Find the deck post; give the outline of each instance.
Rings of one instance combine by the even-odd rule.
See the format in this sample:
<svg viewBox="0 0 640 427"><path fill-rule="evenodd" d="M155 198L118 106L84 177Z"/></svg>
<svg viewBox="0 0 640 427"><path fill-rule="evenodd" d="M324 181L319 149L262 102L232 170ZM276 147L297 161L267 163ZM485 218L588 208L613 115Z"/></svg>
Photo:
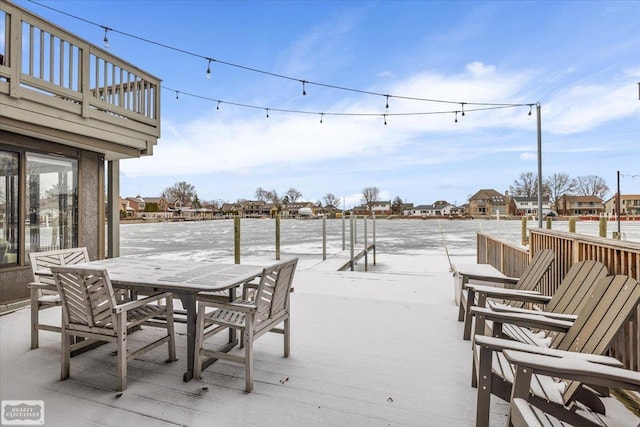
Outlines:
<svg viewBox="0 0 640 427"><path fill-rule="evenodd" d="M280 260L280 222L281 218L280 213L277 213L275 217L275 242L276 260Z"/></svg>
<svg viewBox="0 0 640 427"><path fill-rule="evenodd" d="M352 211L350 214L350 270L354 272L354 255L355 235L355 229L354 222L355 224L353 213Z"/></svg>
<svg viewBox="0 0 640 427"><path fill-rule="evenodd" d="M368 254L367 245L368 241L367 230L367 218L365 215L364 220L364 248L365 268L365 272L368 271Z"/></svg>
<svg viewBox="0 0 640 427"><path fill-rule="evenodd" d="M327 260L326 259L327 252L326 248L327 244L326 225L326 218L327 217L323 216L322 221L322 241L323 261Z"/></svg>
<svg viewBox="0 0 640 427"><path fill-rule="evenodd" d="M120 256L120 216L119 195L120 191L119 170L119 160L108 160L107 197L107 235L107 258L114 258Z"/></svg>
<svg viewBox="0 0 640 427"><path fill-rule="evenodd" d="M373 244L372 242L373 248L373 264L375 267L376 263L376 217L374 212L373 214L373 228L372 232L373 236Z"/></svg>
<svg viewBox="0 0 640 427"><path fill-rule="evenodd" d="M240 228L241 224L239 215L234 216L234 260L235 264L240 264L240 244L241 230Z"/></svg>

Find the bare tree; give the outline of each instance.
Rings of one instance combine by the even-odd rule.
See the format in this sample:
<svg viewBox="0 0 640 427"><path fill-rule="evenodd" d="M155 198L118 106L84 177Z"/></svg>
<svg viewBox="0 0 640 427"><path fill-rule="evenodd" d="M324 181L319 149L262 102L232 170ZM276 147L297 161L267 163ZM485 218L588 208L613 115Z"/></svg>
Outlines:
<svg viewBox="0 0 640 427"><path fill-rule="evenodd" d="M537 196L538 192L537 183L537 176L532 172L527 172L525 173L521 173L518 179L514 180L513 184L509 188L510 193L514 196L521 197L532 197Z"/></svg>
<svg viewBox="0 0 640 427"><path fill-rule="evenodd" d="M288 202L289 198L285 195L282 199L279 195L276 190L267 191L259 187L256 191L256 198L261 201L274 203L273 204L276 210L279 214L282 210L284 205Z"/></svg>
<svg viewBox="0 0 640 427"><path fill-rule="evenodd" d="M545 185L548 190L549 199L551 203L555 205L557 201L561 196L573 193L575 190L576 185L576 181L570 178L568 174L564 173L555 173L546 178Z"/></svg>
<svg viewBox="0 0 640 427"><path fill-rule="evenodd" d="M361 203L366 206L370 213L373 209L373 205L379 200L380 194L378 187L368 187L364 189L363 188Z"/></svg>
<svg viewBox="0 0 640 427"><path fill-rule="evenodd" d="M601 199L605 199L610 190L603 178L595 175L589 175L585 176L581 176L577 177L575 181L576 185L575 189L578 195L589 196L595 196Z"/></svg>
<svg viewBox="0 0 640 427"><path fill-rule="evenodd" d="M334 194L330 193L327 194L327 195L323 197L323 201L325 205L330 207L337 208L339 207L341 202L339 198L337 198Z"/></svg>
<svg viewBox="0 0 640 427"><path fill-rule="evenodd" d="M300 199L302 198L302 193L296 189L294 188L290 188L285 194L288 198L289 203L290 202L295 202Z"/></svg>
<svg viewBox="0 0 640 427"><path fill-rule="evenodd" d="M195 194L195 187L185 181L177 182L177 183L170 187L167 187L161 194L162 197L175 199L176 198L180 200L182 206L189 206L193 200Z"/></svg>

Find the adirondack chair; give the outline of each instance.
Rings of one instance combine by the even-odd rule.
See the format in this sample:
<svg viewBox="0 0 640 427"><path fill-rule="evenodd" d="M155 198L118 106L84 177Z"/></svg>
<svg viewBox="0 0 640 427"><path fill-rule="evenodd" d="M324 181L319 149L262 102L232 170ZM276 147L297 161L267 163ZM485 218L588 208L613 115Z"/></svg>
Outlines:
<svg viewBox="0 0 640 427"><path fill-rule="evenodd" d="M91 345L96 341L117 343L117 391L124 391L127 386L127 362L167 342L169 361L176 361L174 325L173 320L172 294L168 292L160 293L124 303L118 304L107 270L75 266L53 267L50 267L61 299L62 311L61 379L69 378L71 351ZM127 332L142 325L150 325L167 329L167 334L137 350L127 353ZM71 338L80 336L87 339L73 344ZM167 321L157 322L152 319L157 316L163 316ZM159 301L164 299L164 305L160 305Z"/></svg>
<svg viewBox="0 0 640 427"><path fill-rule="evenodd" d="M573 322L553 319L540 315L523 315L525 326L554 329L564 333L555 336L549 348L525 344L514 341L479 335L475 337L473 374L472 385L478 387L477 413L476 426L489 426L489 405L491 393L508 402L514 377L513 368L501 352L506 349L513 349L534 352L560 350L576 352L574 357L591 357L603 354L608 348L617 333L634 311L640 299L640 286L636 280L628 276L617 275L601 278L591 294L588 301ZM530 401L556 417L571 423L577 422L581 425L592 425L576 417L572 408L577 400L603 414L604 408L596 395L585 388L580 382L574 381L563 386L544 376L537 376L531 384ZM517 323L516 314L510 314L509 323ZM587 353L582 356L576 356L581 353Z"/></svg>
<svg viewBox="0 0 640 427"><path fill-rule="evenodd" d="M56 287L54 278L49 275L38 274L38 271L54 266L73 265L90 261L86 247L73 248L41 252L33 252L29 253L30 263L34 281L28 285L30 289L31 329L31 349L39 348L39 330L43 330L60 333L61 329L59 326L40 323L39 316L39 311L60 305L60 298Z"/></svg>
<svg viewBox="0 0 640 427"><path fill-rule="evenodd" d="M504 313L510 313L542 315L559 320L574 321L580 311L586 303L599 279L607 275L607 267L599 261L588 260L573 264L552 297L538 295L510 290L497 289L491 290L476 290L478 306L471 309L475 320L475 335L490 335L500 337L504 335L513 339L533 344L545 334L533 333L529 328L498 321L495 333L490 328L486 329L487 320L491 323L495 318L500 319ZM504 300L514 300L529 303L535 303L534 309L519 308L492 300L486 298L498 298ZM488 305L485 309L485 300Z"/></svg>
<svg viewBox="0 0 640 427"><path fill-rule="evenodd" d="M469 340L471 336L473 316L471 312L471 307L476 305L476 292L479 290L490 290L495 287L490 286L470 284L468 280L479 280L502 284L512 285L512 289L529 292L533 294L537 293L536 288L553 263L555 258L554 250L548 249L544 249L536 253L519 279L499 277L483 276L459 273L463 275L462 288L460 297L459 314L458 321L464 321L463 339Z"/></svg>
<svg viewBox="0 0 640 427"><path fill-rule="evenodd" d="M252 299L239 299L232 302L222 303L215 299L202 298L198 300L198 321L196 341L196 358L194 366L194 378L200 378L206 357L227 360L245 365L245 380L246 392L251 392L253 388L253 342L268 331L284 334L284 356L288 358L290 351L290 291L298 257L264 268ZM205 340L228 328L235 329L241 331L241 339L240 346L245 348L244 355L231 354L223 351L211 350L204 347ZM209 306L218 309L210 312L205 311ZM284 322L283 328L277 327ZM245 283L245 288L252 285Z"/></svg>
<svg viewBox="0 0 640 427"><path fill-rule="evenodd" d="M639 372L601 364L586 360L579 360L573 357L574 353L557 351L555 356L542 355L512 350L504 350L504 357L514 366L515 378L510 401L510 412L508 424L517 427L563 427L568 425L557 418L549 414L529 401L529 391L533 374L578 381L603 387L640 391L640 376ZM581 425L591 422L598 424L605 425L604 421L598 414L591 412L585 407L583 413L585 421L576 425Z"/></svg>

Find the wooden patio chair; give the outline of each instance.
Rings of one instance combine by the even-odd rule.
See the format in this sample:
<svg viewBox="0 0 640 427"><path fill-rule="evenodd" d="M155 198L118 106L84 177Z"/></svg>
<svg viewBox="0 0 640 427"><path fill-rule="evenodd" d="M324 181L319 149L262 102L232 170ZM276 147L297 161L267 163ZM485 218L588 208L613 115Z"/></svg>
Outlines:
<svg viewBox="0 0 640 427"><path fill-rule="evenodd" d="M73 266L55 267L51 266L51 270L60 296L62 308L62 346L61 379L69 378L71 351L91 345L96 341L105 342L115 342L117 346L117 391L123 391L127 386L127 362L167 342L169 361L176 361L172 300L172 294L166 292L119 304L106 270ZM167 334L135 351L127 352L127 336L129 331L142 325L148 325L166 328ZM157 316L164 316L167 321L161 323L152 319ZM71 337L82 337L87 339L76 343L72 343ZM164 306L158 303L164 298Z"/></svg>
<svg viewBox="0 0 640 427"><path fill-rule="evenodd" d="M90 261L86 247L73 248L41 252L33 252L29 253L30 263L34 281L29 284L30 292L31 326L31 349L39 348L39 330L43 330L60 333L61 329L58 325L42 324L39 319L39 311L58 306L60 305L60 299L53 276L46 274L38 274L39 271L47 269L53 266L58 266L73 265Z"/></svg>
<svg viewBox="0 0 640 427"><path fill-rule="evenodd" d="M555 336L549 348L520 343L515 341L479 335L475 337L473 374L472 383L478 390L476 426L488 426L490 396L493 394L505 401L509 401L514 375L513 366L506 360L502 351L512 349L533 352L547 352L557 350L576 352L574 357L593 357L604 354L619 331L635 310L640 298L640 286L636 280L628 276L618 275L601 278L574 322L563 321L542 316L524 315L527 326L533 324L539 328L547 328L564 332ZM605 410L599 399L577 380L562 386L549 377L537 376L531 383L530 401L556 417L570 423L577 422L581 425L592 425L579 418L575 418L575 402L580 402L601 413ZM509 323L516 323L516 319L511 319Z"/></svg>
<svg viewBox="0 0 640 427"><path fill-rule="evenodd" d="M209 300L204 298L198 300L198 321L196 341L196 358L194 366L194 377L200 379L205 357L225 360L243 364L245 368L246 392L251 392L253 388L253 342L268 331L284 334L284 357L288 357L290 352L290 291L298 258L277 263L264 269L251 299L238 299L232 302L223 303L215 299ZM244 347L244 355L231 354L226 352L210 350L204 347L205 340L227 328L241 331L240 347ZM252 284L245 284L242 295L247 296L246 291ZM217 308L213 311L206 313L207 307ZM283 328L279 327L283 322Z"/></svg>
<svg viewBox="0 0 640 427"><path fill-rule="evenodd" d="M587 302L598 280L607 275L607 267L599 261L588 260L573 264L552 296L533 295L529 293L501 289L476 291L477 295L478 306L471 309L473 315L475 319L475 335L490 335L500 337L504 336L524 342L533 344L545 334L535 333L526 327L512 324L504 321L504 314L515 313L521 315L534 314L571 322L576 319L577 315ZM488 298L496 298L509 301L517 301L535 304L533 309L520 308L487 299ZM488 326L487 322L493 324L494 319L502 320L496 323L496 330L493 332L493 326ZM486 301L487 307L484 307Z"/></svg>
<svg viewBox="0 0 640 427"><path fill-rule="evenodd" d="M536 289L538 285L552 265L555 259L555 255L552 249L545 249L537 252L532 259L519 279L507 277L487 276L482 276L462 273L462 286L460 298L459 312L458 321L464 321L463 338L469 340L471 335L473 316L471 312L471 307L476 305L476 293L479 291L489 291L495 288L491 286L470 284L469 280L477 280L485 282L490 282L509 286L515 290L533 293L540 293Z"/></svg>
<svg viewBox="0 0 640 427"><path fill-rule="evenodd" d="M564 427L569 425L546 412L543 408L539 408L529 401L529 391L533 375L541 375L568 380L572 380L608 388L640 391L640 372L601 364L592 361L575 359L571 352L558 352L553 356L535 354L505 349L504 354L506 360L514 366L515 378L510 401L510 412L507 424L516 427ZM582 425L592 422L598 424L605 425L605 421L599 415L584 408L581 414L585 417L585 421L575 425Z"/></svg>

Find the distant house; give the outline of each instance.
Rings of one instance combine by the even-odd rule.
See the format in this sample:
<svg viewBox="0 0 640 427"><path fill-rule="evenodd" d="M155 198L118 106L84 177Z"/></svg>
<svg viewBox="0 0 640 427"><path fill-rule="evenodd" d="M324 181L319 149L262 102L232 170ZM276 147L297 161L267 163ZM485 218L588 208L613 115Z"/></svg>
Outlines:
<svg viewBox="0 0 640 427"><path fill-rule="evenodd" d="M381 216L391 215L392 211L391 206L391 201L376 201L372 203L372 208L370 212L368 205L362 205L353 207L352 211L354 215L368 215L373 214Z"/></svg>
<svg viewBox="0 0 640 427"><path fill-rule="evenodd" d="M300 216L300 210L303 209L304 214L308 213L308 208L313 213L316 207L313 202L294 202L286 204L286 205L283 211L283 217L296 218Z"/></svg>
<svg viewBox="0 0 640 427"><path fill-rule="evenodd" d="M468 213L472 216L489 216L498 213L503 215L508 213L509 197L498 192L492 189L481 189L469 199L469 209Z"/></svg>
<svg viewBox="0 0 640 427"><path fill-rule="evenodd" d="M533 197L526 197L512 196L510 200L509 210L508 213L515 216L537 216L538 208L538 200L537 196ZM551 207L548 198L543 198L542 203L542 210L545 215L551 211Z"/></svg>
<svg viewBox="0 0 640 427"><path fill-rule="evenodd" d="M584 196L564 195L559 197L556 203L556 209L559 215L566 216L598 216L604 212L604 208L602 200L596 196Z"/></svg>
<svg viewBox="0 0 640 427"><path fill-rule="evenodd" d="M626 216L636 216L640 215L640 194L636 194L626 195L622 194L620 197L620 211L621 215ZM605 208L605 212L610 215L617 215L617 194L616 194L604 203Z"/></svg>

